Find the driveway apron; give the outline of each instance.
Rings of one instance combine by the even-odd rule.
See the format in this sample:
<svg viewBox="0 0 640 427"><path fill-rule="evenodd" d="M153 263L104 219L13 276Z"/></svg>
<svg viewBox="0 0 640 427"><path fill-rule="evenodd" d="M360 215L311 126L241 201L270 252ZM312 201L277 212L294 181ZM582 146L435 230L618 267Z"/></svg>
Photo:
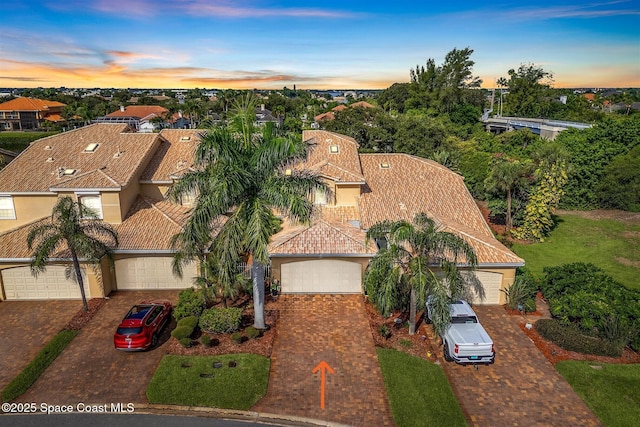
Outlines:
<svg viewBox="0 0 640 427"><path fill-rule="evenodd" d="M447 362L443 363L450 382L471 425L478 426L597 426L602 424L560 374L553 367L521 329L518 324L520 317L508 315L502 306L475 306L474 310L496 346L496 360L493 365L481 366L476 370L471 366L463 366ZM442 357L442 346L438 357Z"/></svg>
<svg viewBox="0 0 640 427"><path fill-rule="evenodd" d="M307 417L356 426L377 426L394 425L391 414L373 340L361 295L283 295L272 356L270 375L267 395L251 409L257 411ZM324 403L325 407L321 409L322 371L312 372L322 360L332 368L333 373L325 371Z"/></svg>
<svg viewBox="0 0 640 427"><path fill-rule="evenodd" d="M0 304L0 322L2 326L0 330L0 390L4 389L24 368L49 341L69 322L76 312L82 308L81 301L63 300L59 301L53 300L45 301L5 301Z"/></svg>
<svg viewBox="0 0 640 427"><path fill-rule="evenodd" d="M165 327L157 347L150 351L129 353L116 350L113 344L113 335L121 319L133 305L147 299L168 299L175 305L179 291L121 291L113 293L96 315L80 332L26 393L21 396L17 401L69 405L75 405L80 402L93 404L126 403L147 403L145 390L161 358L166 354L163 347L169 336L170 327Z"/></svg>

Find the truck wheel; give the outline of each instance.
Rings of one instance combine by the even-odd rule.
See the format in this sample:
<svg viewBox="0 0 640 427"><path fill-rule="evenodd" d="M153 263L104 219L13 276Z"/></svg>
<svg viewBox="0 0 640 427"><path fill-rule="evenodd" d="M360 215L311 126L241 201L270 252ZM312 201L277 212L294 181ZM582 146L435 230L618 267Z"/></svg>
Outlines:
<svg viewBox="0 0 640 427"><path fill-rule="evenodd" d="M445 361L451 362L453 359L450 355L448 345L446 341L444 344L444 350L443 352Z"/></svg>

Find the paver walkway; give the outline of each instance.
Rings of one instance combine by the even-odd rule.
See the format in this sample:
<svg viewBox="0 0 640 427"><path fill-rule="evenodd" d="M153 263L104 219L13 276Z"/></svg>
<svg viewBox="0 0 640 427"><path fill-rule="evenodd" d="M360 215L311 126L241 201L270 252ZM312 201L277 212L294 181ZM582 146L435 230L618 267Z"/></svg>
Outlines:
<svg viewBox="0 0 640 427"><path fill-rule="evenodd" d="M492 365L480 366L477 371L471 366L463 366L441 360L457 397L471 425L476 426L597 426L602 424L560 374L553 367L520 328L518 324L520 317L507 314L502 306L473 306L480 320L496 345L496 362ZM442 357L441 346L437 356Z"/></svg>
<svg viewBox="0 0 640 427"><path fill-rule="evenodd" d="M75 405L80 402L93 404L126 403L147 403L145 390L160 360L166 353L162 346L168 338L170 327L165 327L159 341L159 346L150 351L129 353L116 350L113 344L113 335L121 319L133 305L147 299L168 299L175 305L179 291L122 291L113 293L97 314L80 332L47 369L27 392L16 401L69 405Z"/></svg>
<svg viewBox="0 0 640 427"><path fill-rule="evenodd" d="M379 426L394 425L391 414L373 340L361 295L283 295L278 303L281 307L272 356L270 376L267 395L251 409L256 411L291 415L319 419L356 426ZM325 400L325 409L320 409L320 373L313 374L312 370L322 361L327 362L336 373L326 373Z"/></svg>
<svg viewBox="0 0 640 427"><path fill-rule="evenodd" d="M78 300L67 300L61 301L50 300L46 301L5 301L0 304L0 362L0 391L13 380L36 355L71 319L76 312L82 308L82 303Z"/></svg>

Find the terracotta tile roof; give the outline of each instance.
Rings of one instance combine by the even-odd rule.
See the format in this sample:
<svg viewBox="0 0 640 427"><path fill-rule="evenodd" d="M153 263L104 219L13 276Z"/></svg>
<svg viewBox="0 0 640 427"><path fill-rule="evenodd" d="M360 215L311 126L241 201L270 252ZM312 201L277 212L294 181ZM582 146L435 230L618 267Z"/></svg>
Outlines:
<svg viewBox="0 0 640 427"><path fill-rule="evenodd" d="M0 111L46 111L56 107L63 107L67 105L56 101L42 100L34 98L24 97L19 97L0 104Z"/></svg>
<svg viewBox="0 0 640 427"><path fill-rule="evenodd" d="M331 109L331 111L337 112L340 111L346 110L348 107L342 104Z"/></svg>
<svg viewBox="0 0 640 427"><path fill-rule="evenodd" d="M171 183L173 176L179 176L193 166L195 149L200 141L200 130L191 130L165 129L159 134L164 138L156 152L147 166L140 179L144 181Z"/></svg>
<svg viewBox="0 0 640 427"><path fill-rule="evenodd" d="M331 111L323 113L322 113L314 117L314 121L319 122L325 120L333 120L335 117L334 113Z"/></svg>
<svg viewBox="0 0 640 427"><path fill-rule="evenodd" d="M5 232L0 235L0 259L25 259L31 257L31 251L29 251L27 244L27 235L32 227L49 222L49 217L46 217ZM57 251L58 254L61 251Z"/></svg>
<svg viewBox="0 0 640 427"><path fill-rule="evenodd" d="M360 101L350 105L350 107L354 107L371 108L375 108L375 106L365 101Z"/></svg>
<svg viewBox="0 0 640 427"><path fill-rule="evenodd" d="M349 221L359 221L360 219L359 211L357 206L349 206L327 205L322 205L320 212L321 217L326 219L332 222L345 223Z"/></svg>
<svg viewBox="0 0 640 427"><path fill-rule="evenodd" d="M518 257L496 240L460 176L435 162L405 154L362 154L360 157L363 171L367 184L360 199L360 216L362 228L366 230L374 224L383 220L404 220L411 221L417 213L424 212L446 230L457 234L464 238L476 249L479 263L523 263L522 259ZM389 165L382 169L381 165Z"/></svg>
<svg viewBox="0 0 640 427"><path fill-rule="evenodd" d="M298 226L284 230L275 236L269 246L269 252L271 256L285 255L289 256L296 255L326 255L330 254L349 255L374 255L377 251L376 245L372 242L365 246L365 232L348 224L333 223L323 219L315 221L312 226Z"/></svg>
<svg viewBox="0 0 640 427"><path fill-rule="evenodd" d="M307 160L300 166L307 169L317 170L322 175L337 182L363 182L364 180L358 154L358 144L354 139L346 136L322 130L305 130L303 133L303 140L315 145L310 151ZM333 154L330 150L332 146L337 147L338 152Z"/></svg>
<svg viewBox="0 0 640 427"><path fill-rule="evenodd" d="M169 110L161 106L128 106L123 110L118 110L108 114L107 117L136 117L140 119L150 119L156 116L165 117L163 116L169 112Z"/></svg>
<svg viewBox="0 0 640 427"><path fill-rule="evenodd" d="M44 117L45 120L53 122L58 122L66 120L61 116L62 115L55 113L51 113L53 114L46 114Z"/></svg>
<svg viewBox="0 0 640 427"><path fill-rule="evenodd" d="M0 192L48 192L51 188L78 189L125 187L146 163L153 150L159 142L160 138L158 134L131 133L125 124L94 124L35 141L15 159L0 171ZM76 169L72 176L59 176L59 168ZM94 152L83 152L88 145L93 143L99 144Z"/></svg>
<svg viewBox="0 0 640 427"><path fill-rule="evenodd" d="M157 201L143 196L138 196L122 223L114 226L118 234L119 244L118 251L126 250L131 251L142 250L147 251L152 250L167 251L171 250L170 242L173 235L179 232L189 217L191 212L190 207L180 205L164 200ZM215 235L227 218L221 216L217 221L217 225L214 229Z"/></svg>

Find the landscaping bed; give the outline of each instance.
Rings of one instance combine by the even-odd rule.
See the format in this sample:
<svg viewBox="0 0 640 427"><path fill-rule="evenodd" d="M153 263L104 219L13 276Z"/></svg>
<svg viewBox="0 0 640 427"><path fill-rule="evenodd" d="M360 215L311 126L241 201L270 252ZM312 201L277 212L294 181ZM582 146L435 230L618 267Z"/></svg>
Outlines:
<svg viewBox="0 0 640 427"><path fill-rule="evenodd" d="M245 337L242 343L238 344L232 340L232 334L207 334L199 330L192 337L194 345L187 348L183 347L176 339L171 338L167 344L167 352L170 354L179 355L202 356L227 354L246 353L256 354L269 358L272 352L274 340L276 335L276 324L278 317L278 310L268 309L265 305L265 322L268 327L258 338L252 339ZM243 310L243 327L240 332L246 328L253 324L253 308ZM207 347L200 342L203 334L211 336L211 345Z"/></svg>
<svg viewBox="0 0 640 427"><path fill-rule="evenodd" d="M409 313L395 312L388 318L381 316L371 302L365 301L365 305L371 329L371 331L376 347L394 349L410 355L433 361L435 361L436 350L424 328L424 324L422 320L418 321L416 327L416 333L410 336L407 321ZM380 333L380 329L383 324L391 334L387 339ZM401 319L402 323L396 324L396 319ZM427 355L431 352L431 358Z"/></svg>
<svg viewBox="0 0 640 427"><path fill-rule="evenodd" d="M106 299L102 298L95 298L87 301L87 303L89 310L85 312L84 308L80 308L78 311L65 327L64 329L71 330L79 330L83 328L95 315L106 302Z"/></svg>

